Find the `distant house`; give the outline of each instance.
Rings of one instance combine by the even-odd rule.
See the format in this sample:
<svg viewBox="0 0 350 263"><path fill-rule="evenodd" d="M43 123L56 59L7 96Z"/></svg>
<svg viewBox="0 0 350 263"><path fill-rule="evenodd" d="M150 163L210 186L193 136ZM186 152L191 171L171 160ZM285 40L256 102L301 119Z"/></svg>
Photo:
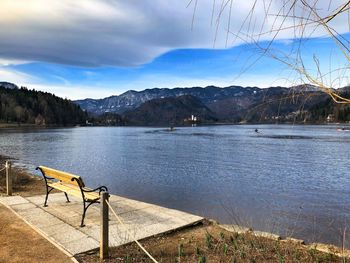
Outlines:
<svg viewBox="0 0 350 263"><path fill-rule="evenodd" d="M39 113L35 119L35 124L37 125L41 125L45 126L46 122L44 117L40 114Z"/></svg>
<svg viewBox="0 0 350 263"><path fill-rule="evenodd" d="M335 119L333 114L329 114L326 119L328 123L329 122L333 122L334 120Z"/></svg>
<svg viewBox="0 0 350 263"><path fill-rule="evenodd" d="M199 119L197 116L193 115L191 115L191 117L186 118L185 117L184 122L189 123L196 123L200 120Z"/></svg>

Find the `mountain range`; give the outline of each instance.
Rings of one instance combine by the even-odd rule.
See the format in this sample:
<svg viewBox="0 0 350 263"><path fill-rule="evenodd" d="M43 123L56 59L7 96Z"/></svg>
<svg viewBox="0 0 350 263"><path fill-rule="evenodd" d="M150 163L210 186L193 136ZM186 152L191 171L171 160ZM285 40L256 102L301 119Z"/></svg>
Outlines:
<svg viewBox="0 0 350 263"><path fill-rule="evenodd" d="M18 89L20 88L16 85L12 83L3 81L1 82L0 83L0 87L2 87L8 89Z"/></svg>
<svg viewBox="0 0 350 263"><path fill-rule="evenodd" d="M86 99L73 101L89 112L99 114L107 112L111 112L121 114L127 111L135 109L143 103L155 99L159 99L171 97L177 97L185 95L190 95L198 98L205 104L211 103L231 97L239 97L251 95L257 92L261 91L261 89L254 87L249 87L245 88L238 86L232 86L224 88L221 88L213 86L209 86L204 88L200 87L182 88L175 88L171 89L167 88L156 88L139 91L130 90L118 96L112 96L102 99Z"/></svg>
<svg viewBox="0 0 350 263"><path fill-rule="evenodd" d="M163 124L167 122L180 123L189 116L196 115L204 122L211 122L215 121L224 122L264 122L278 119L281 121L301 121L305 119L309 109L315 105L327 99L327 95L312 85L301 85L290 88L282 87L272 87L264 89L256 87L251 87L231 86L222 88L214 86L185 88L161 89L157 88L140 91L136 91L130 90L118 96L113 96L102 99L87 99L74 101L83 109L91 114L96 115L107 113L112 113L123 115L126 119L127 123L143 125Z"/></svg>
<svg viewBox="0 0 350 263"><path fill-rule="evenodd" d="M187 88L161 89L157 88L140 91L128 91L118 96L113 96L102 99L89 99L74 101L63 99L49 93L32 90L7 82L0 82L0 122L11 123L25 123L41 125L110 125L114 126L125 125L155 125L168 126L198 123L310 123L339 122L350 122L350 106L346 104L337 104L326 94L316 87L311 85L301 85L290 88L282 87L272 87L264 89L256 87L248 87L232 86L223 88L212 86ZM350 99L350 87L345 87L335 91L341 95Z"/></svg>

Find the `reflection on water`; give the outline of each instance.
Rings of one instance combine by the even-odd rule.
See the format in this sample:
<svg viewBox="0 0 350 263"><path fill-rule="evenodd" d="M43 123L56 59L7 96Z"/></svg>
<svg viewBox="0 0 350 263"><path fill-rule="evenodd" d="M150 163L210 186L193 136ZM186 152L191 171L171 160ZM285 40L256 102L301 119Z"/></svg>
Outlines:
<svg viewBox="0 0 350 263"><path fill-rule="evenodd" d="M350 193L349 159L350 147L350 133L336 131L336 126L243 125L178 128L171 132L163 128L112 128L96 127L61 129L23 130L0 130L0 154L13 156L32 170L37 165L44 165L81 175L90 187L102 184L108 186L112 193L214 218L221 222L242 224L265 230L315 241L332 242L339 245L341 241L341 231L348 223L350 216L350 207L348 200ZM260 133L254 132L257 127Z"/></svg>

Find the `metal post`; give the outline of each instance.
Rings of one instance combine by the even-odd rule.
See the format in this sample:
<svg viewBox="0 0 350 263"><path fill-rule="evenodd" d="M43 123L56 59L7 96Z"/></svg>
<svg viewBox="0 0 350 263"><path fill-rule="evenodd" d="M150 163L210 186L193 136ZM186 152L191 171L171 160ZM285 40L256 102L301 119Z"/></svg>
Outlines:
<svg viewBox="0 0 350 263"><path fill-rule="evenodd" d="M108 192L102 192L101 195L101 203L100 207L101 219L100 240L100 259L104 259L108 257L109 253L109 242L108 238L109 232L109 208L106 202L107 201L108 201L109 196Z"/></svg>
<svg viewBox="0 0 350 263"><path fill-rule="evenodd" d="M11 165L12 164L8 161L7 160L5 164L6 170L6 181L7 195L11 196L12 194L12 179L10 171Z"/></svg>

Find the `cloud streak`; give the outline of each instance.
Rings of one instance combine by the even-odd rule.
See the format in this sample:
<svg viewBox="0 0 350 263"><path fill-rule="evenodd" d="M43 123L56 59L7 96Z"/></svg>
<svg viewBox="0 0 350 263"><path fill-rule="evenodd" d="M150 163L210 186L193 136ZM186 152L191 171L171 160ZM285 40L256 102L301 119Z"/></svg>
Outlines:
<svg viewBox="0 0 350 263"><path fill-rule="evenodd" d="M5 80L9 82L15 83L19 83L23 84L30 83L37 81L37 80L38 79L33 76L22 72L10 69L4 68L5 67L0 67L0 80Z"/></svg>

